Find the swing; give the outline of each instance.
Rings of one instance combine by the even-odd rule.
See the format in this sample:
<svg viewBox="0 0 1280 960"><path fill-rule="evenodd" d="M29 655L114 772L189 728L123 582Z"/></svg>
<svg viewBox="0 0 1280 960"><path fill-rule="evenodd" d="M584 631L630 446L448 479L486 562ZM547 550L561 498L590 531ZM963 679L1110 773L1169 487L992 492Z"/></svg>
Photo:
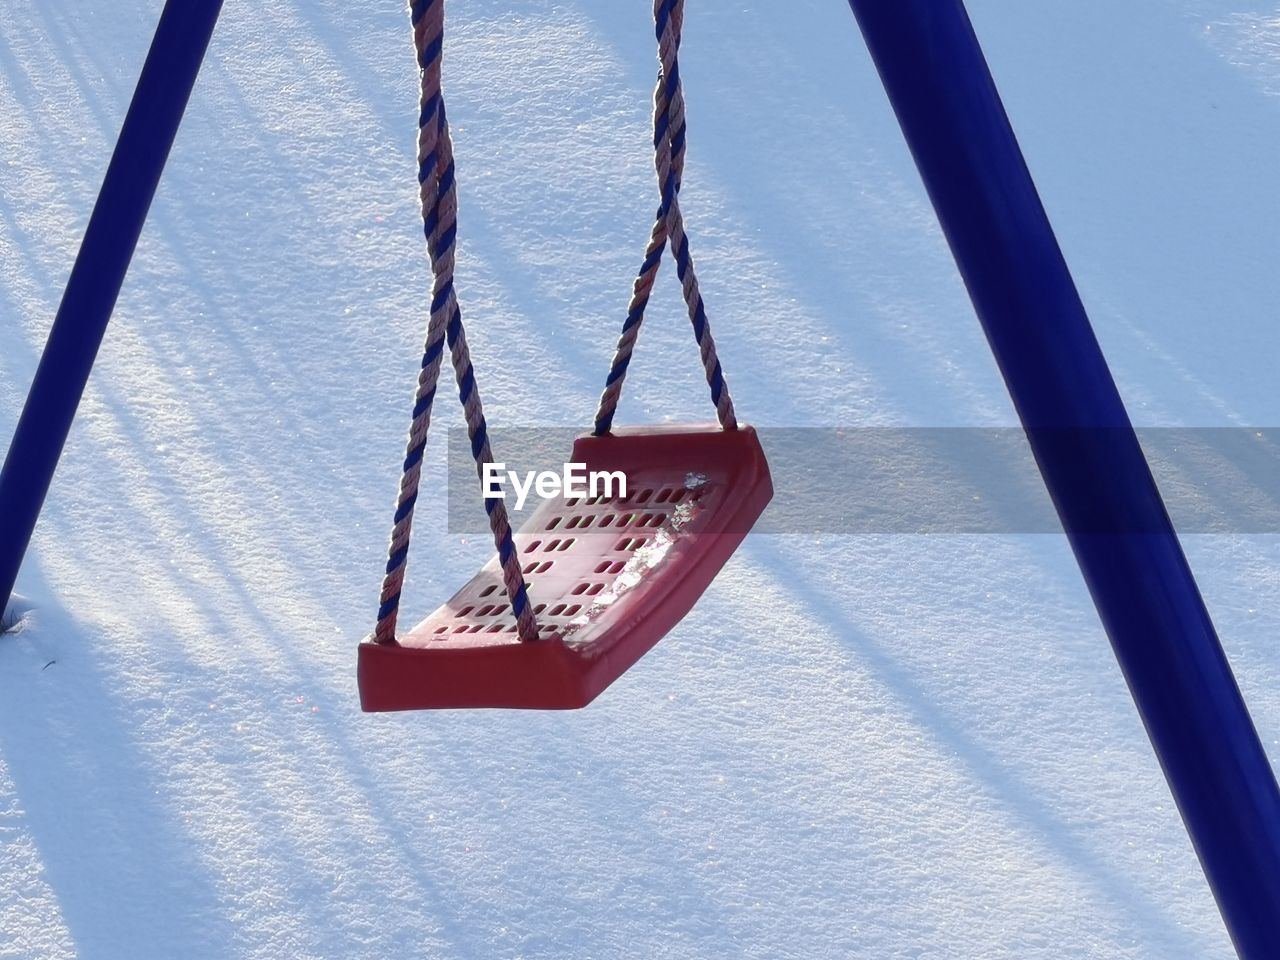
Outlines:
<svg viewBox="0 0 1280 960"><path fill-rule="evenodd" d="M575 440L571 459L589 472L621 472L627 489L544 500L518 532L512 532L502 499L484 500L498 554L446 603L408 632L397 637L396 624L426 436L445 347L450 352L479 475L493 458L453 283L457 203L452 143L440 88L444 0L412 0L411 12L422 83L418 154L424 223L434 278L431 311L375 633L359 647L358 679L362 708L367 711L478 707L574 709L590 703L686 615L761 514L773 494L769 470L754 429L737 422L699 292L678 199L685 152L684 104L677 60L684 0L654 0L661 70L654 96L655 162L662 198L591 433ZM677 270L719 423L612 429L626 371L667 242L676 260Z"/></svg>

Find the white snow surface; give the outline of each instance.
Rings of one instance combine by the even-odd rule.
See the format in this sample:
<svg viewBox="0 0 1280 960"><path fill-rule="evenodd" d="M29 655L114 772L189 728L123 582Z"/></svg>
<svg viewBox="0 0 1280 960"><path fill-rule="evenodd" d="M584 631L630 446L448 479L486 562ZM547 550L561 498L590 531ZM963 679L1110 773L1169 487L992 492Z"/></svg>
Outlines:
<svg viewBox="0 0 1280 960"><path fill-rule="evenodd" d="M0 636L0 957L7 958L981 958L1231 958L1231 946L1075 565L1062 536L758 536L749 538L692 614L595 704L580 713L460 712L367 716L357 709L353 648L372 623L429 290L412 169L417 85L405 13L396 3L229 0L18 586L30 609L19 632ZM691 128L685 207L721 353L742 416L758 425L1011 425L1015 416L848 8L841 0L690 2L683 59ZM1255 0L1144 0L1047 4L971 0L971 17L1134 420L1145 425L1276 425L1280 280L1280 6ZM588 424L655 204L647 131L655 60L647 2L470 0L451 3L445 74L462 188L460 291L488 412L495 426ZM4 0L0 31L0 437L11 434L161 7L159 0ZM1280 752L1280 545L1275 537L1197 536L1184 544L1273 761ZM628 423L709 416L710 407L668 263L623 399ZM445 534L442 436L432 443L406 595L410 623L443 601L488 555L486 539ZM436 428L461 422L455 401L443 391Z"/></svg>

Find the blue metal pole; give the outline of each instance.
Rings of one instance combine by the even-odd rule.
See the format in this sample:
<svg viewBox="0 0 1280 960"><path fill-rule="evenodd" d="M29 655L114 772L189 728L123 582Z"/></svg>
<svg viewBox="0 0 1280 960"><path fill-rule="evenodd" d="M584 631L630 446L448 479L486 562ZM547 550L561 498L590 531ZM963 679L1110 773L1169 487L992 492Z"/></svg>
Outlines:
<svg viewBox="0 0 1280 960"><path fill-rule="evenodd" d="M962 0L849 0L851 4L1028 436L1029 441L1238 953L1248 960L1280 958L1280 792L1009 124Z"/></svg>
<svg viewBox="0 0 1280 960"><path fill-rule="evenodd" d="M33 382L0 474L0 612L7 604L144 223L222 5L222 0L167 0Z"/></svg>

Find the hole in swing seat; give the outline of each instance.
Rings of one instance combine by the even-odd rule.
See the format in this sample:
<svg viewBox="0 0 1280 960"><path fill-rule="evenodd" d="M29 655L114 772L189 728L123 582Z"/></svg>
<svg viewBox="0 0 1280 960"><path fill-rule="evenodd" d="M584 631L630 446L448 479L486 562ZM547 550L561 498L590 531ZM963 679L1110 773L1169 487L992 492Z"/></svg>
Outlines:
<svg viewBox="0 0 1280 960"><path fill-rule="evenodd" d="M593 470L623 471L629 488L651 504L646 512L618 515L618 499L592 498L596 503L545 500L514 537L522 556L538 546L537 578L527 589L539 625L539 640L520 641L495 556L439 610L389 645L361 644L358 676L362 705L368 711L477 707L567 709L585 706L630 667L688 612L762 512L773 493L768 468L755 433L749 426L726 432L714 426L621 429L603 437L579 437L571 458ZM540 542L543 531L567 527L566 516L579 516L578 535ZM554 550L556 561L539 559ZM615 536L595 534L603 526Z"/></svg>

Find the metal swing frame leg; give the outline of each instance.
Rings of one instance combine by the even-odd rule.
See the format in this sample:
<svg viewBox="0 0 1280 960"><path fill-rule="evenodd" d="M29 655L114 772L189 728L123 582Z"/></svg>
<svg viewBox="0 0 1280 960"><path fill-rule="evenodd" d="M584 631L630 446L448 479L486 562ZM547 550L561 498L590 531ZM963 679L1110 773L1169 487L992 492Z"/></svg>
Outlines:
<svg viewBox="0 0 1280 960"><path fill-rule="evenodd" d="M1239 955L1249 960L1280 957L1280 791L1016 141L962 0L849 0L1018 412L1045 481Z"/></svg>
<svg viewBox="0 0 1280 960"><path fill-rule="evenodd" d="M223 0L167 0L41 359L0 474L0 612L7 605L139 237L219 15Z"/></svg>

